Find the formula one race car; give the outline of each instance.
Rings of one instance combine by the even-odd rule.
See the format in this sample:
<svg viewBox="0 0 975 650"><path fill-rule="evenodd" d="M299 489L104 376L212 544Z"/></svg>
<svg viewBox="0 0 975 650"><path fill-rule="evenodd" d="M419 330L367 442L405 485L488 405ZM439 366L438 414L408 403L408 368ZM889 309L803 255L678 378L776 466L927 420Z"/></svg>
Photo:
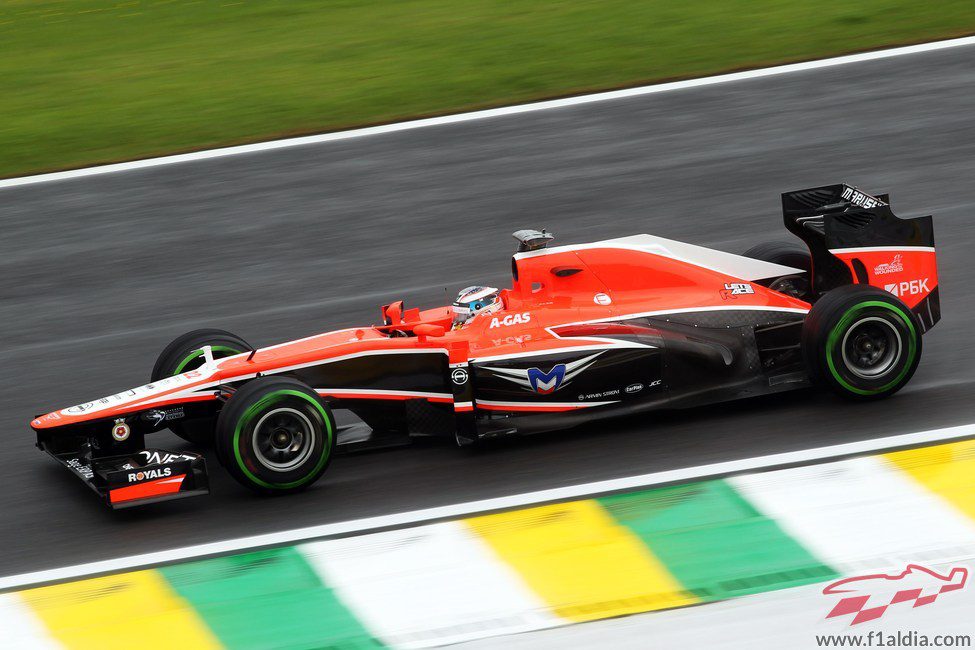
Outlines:
<svg viewBox="0 0 975 650"><path fill-rule="evenodd" d="M931 216L902 220L892 214L886 195L872 196L844 184L784 193L784 225L805 244L762 243L740 256L643 234L580 245L548 247L552 234L528 229L514 234L521 244L512 261L513 285L507 290L471 286L453 304L423 311L395 302L382 307L383 324L339 330L259 349L225 330L195 330L176 339L161 352L148 384L38 417L31 422L40 447L70 469L115 508L206 493L209 485L202 455L145 448L145 435L167 428L196 445L213 444L219 461L241 484L262 493L286 493L307 487L325 472L337 446L378 446L436 435L468 447L484 440L568 427L590 420L660 408L684 408L818 384L855 400L889 396L906 384L920 362L922 335L941 318ZM347 409L362 421L339 431L332 410Z"/></svg>

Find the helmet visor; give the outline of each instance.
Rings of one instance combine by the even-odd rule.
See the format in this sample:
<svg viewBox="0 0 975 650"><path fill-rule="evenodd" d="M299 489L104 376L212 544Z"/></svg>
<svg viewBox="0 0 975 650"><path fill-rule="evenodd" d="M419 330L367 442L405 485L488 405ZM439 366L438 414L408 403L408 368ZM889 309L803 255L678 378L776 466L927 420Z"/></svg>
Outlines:
<svg viewBox="0 0 975 650"><path fill-rule="evenodd" d="M494 293L478 299L466 302L454 302L452 306L453 312L453 324L456 325L465 323L482 311L494 311L493 307L498 304L498 294Z"/></svg>

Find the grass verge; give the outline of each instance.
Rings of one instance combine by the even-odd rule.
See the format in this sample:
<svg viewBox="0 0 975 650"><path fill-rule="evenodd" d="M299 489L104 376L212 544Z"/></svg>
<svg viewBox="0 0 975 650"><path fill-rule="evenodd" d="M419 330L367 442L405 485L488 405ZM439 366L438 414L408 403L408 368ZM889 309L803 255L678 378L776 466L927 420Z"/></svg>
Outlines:
<svg viewBox="0 0 975 650"><path fill-rule="evenodd" d="M94 164L470 109L776 63L960 35L975 31L975 4L968 0L945 0L935 6L910 0L821 0L815 4L790 0L642 0L557 1L553 0L215 0L0 0L0 177Z"/></svg>

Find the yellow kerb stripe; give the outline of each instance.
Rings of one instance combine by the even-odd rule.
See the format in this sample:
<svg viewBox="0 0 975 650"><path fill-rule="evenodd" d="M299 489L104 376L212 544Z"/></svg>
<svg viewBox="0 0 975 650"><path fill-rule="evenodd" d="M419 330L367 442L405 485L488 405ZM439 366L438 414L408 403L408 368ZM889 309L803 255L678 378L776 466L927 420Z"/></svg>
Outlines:
<svg viewBox="0 0 975 650"><path fill-rule="evenodd" d="M69 648L108 650L128 650L132 648L170 649L176 647L209 649L223 647L190 605L175 593L159 573L149 570L96 578L24 591L19 594L44 623L54 637Z"/></svg>
<svg viewBox="0 0 975 650"><path fill-rule="evenodd" d="M884 454L886 458L930 490L950 502L970 518L975 519L975 441L963 441L941 445Z"/></svg>
<svg viewBox="0 0 975 650"><path fill-rule="evenodd" d="M664 567L636 535L617 523L597 502L590 500L534 508L468 519L464 522L490 545L557 614L573 621L587 621L690 604L696 601Z"/></svg>

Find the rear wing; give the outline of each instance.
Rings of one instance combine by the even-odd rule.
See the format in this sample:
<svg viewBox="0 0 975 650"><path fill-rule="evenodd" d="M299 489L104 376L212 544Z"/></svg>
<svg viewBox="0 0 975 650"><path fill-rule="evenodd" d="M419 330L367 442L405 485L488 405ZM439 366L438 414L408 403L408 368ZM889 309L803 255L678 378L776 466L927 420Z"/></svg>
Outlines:
<svg viewBox="0 0 975 650"><path fill-rule="evenodd" d="M889 194L872 195L847 184L837 184L784 193L782 197L783 215L786 228L805 242L809 248L812 259L812 275L810 282L814 295L848 284L856 283L873 285L897 295L919 318L924 329L929 329L941 318L932 216L904 219L898 218L891 210Z"/></svg>

